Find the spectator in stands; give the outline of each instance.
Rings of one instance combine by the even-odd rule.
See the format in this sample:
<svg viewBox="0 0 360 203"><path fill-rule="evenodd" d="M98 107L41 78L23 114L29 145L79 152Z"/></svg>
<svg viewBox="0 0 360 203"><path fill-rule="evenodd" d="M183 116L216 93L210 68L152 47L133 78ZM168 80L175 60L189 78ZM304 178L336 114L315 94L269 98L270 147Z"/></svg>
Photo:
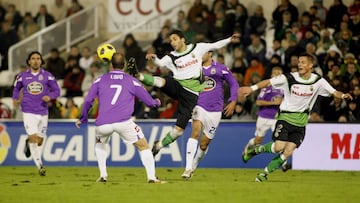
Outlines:
<svg viewBox="0 0 360 203"><path fill-rule="evenodd" d="M302 36L306 36L305 35L308 30L311 30L312 22L308 12L304 12L299 21L300 22L300 26L299 29L302 34Z"/></svg>
<svg viewBox="0 0 360 203"><path fill-rule="evenodd" d="M328 10L323 4L323 0L313 0L313 7L314 5L317 9L316 16L318 20L319 18L319 20L321 24L321 26L324 26L325 23Z"/></svg>
<svg viewBox="0 0 360 203"><path fill-rule="evenodd" d="M168 26L163 26L158 34L156 39L152 42L152 45L155 49L155 54L157 55L161 58L167 54L169 54L172 49L168 35L170 32L171 28Z"/></svg>
<svg viewBox="0 0 360 203"><path fill-rule="evenodd" d="M298 46L302 49L306 49L307 44L310 43L314 45L316 45L319 41L319 39L315 36L313 31L310 29L306 31L304 36L300 41L298 44ZM316 49L315 50L316 52Z"/></svg>
<svg viewBox="0 0 360 203"><path fill-rule="evenodd" d="M258 35L260 36L264 35L267 26L267 22L264 16L263 9L264 8L260 5L256 5L255 9L254 14L249 17L246 23L245 30L244 29L245 35L247 35L248 36L253 33Z"/></svg>
<svg viewBox="0 0 360 203"><path fill-rule="evenodd" d="M291 34L289 41L289 46L285 51L285 64L291 63L290 62L290 57L296 55L294 56L298 56L300 53L304 52L304 49L299 46L298 45L297 39L295 35ZM285 74L287 72L285 68L284 70Z"/></svg>
<svg viewBox="0 0 360 203"><path fill-rule="evenodd" d="M326 28L320 31L320 39L318 43L317 42L317 47L316 54L319 55L325 55L322 57L323 59L327 52L334 43L334 41L332 37L331 33L329 29ZM339 51L340 53L340 50Z"/></svg>
<svg viewBox="0 0 360 203"><path fill-rule="evenodd" d="M182 31L185 37L187 43L195 43L196 32L192 29L190 23L188 22L184 22L186 23L183 23Z"/></svg>
<svg viewBox="0 0 360 203"><path fill-rule="evenodd" d="M333 28L333 29L337 30L339 27L342 20L343 15L346 13L347 13L347 7L343 2L342 0L334 0L332 5L329 7L329 11L328 11L325 23L325 27Z"/></svg>
<svg viewBox="0 0 360 203"><path fill-rule="evenodd" d="M280 57L280 61L278 62L280 65L284 65L285 63L285 51L283 47L281 46L281 42L279 40L275 39L274 38L272 45L272 47L269 47L266 52L265 57L268 62L270 62L272 57L275 55L279 56ZM268 75L269 77L271 74L271 70Z"/></svg>
<svg viewBox="0 0 360 203"><path fill-rule="evenodd" d="M321 114L322 114L324 121L329 121L336 122L338 121L340 116L342 115L346 115L346 111L347 111L346 107L347 107L346 101L339 98L337 98L333 97L329 104L324 104L321 106L326 106L326 108L322 108L321 110L322 110Z"/></svg>
<svg viewBox="0 0 360 203"><path fill-rule="evenodd" d="M228 8L225 12L225 19L223 23L224 31L223 30L223 35L226 36L233 34L234 30L237 29L241 30L244 32L245 30L246 22L248 18L248 14L247 10L245 6L241 4L237 4L232 7Z"/></svg>
<svg viewBox="0 0 360 203"><path fill-rule="evenodd" d="M66 104L62 109L61 107L61 117L67 119L75 119L79 117L80 111L79 107L75 104L73 98L71 97L67 97Z"/></svg>
<svg viewBox="0 0 360 203"><path fill-rule="evenodd" d="M352 31L352 35L353 39L357 40L359 45L360 37L360 11L351 11L350 16L349 26L348 26L351 31ZM360 0L357 0L357 2L360 2Z"/></svg>
<svg viewBox="0 0 360 203"><path fill-rule="evenodd" d="M268 64L265 65L265 71L264 75L262 79L269 79L271 76L273 68L278 67L282 69L280 70L283 70L283 66L281 62L281 57L279 55L275 54L273 54L270 59Z"/></svg>
<svg viewBox="0 0 360 203"><path fill-rule="evenodd" d="M283 23L283 14L285 13L289 13L290 15L289 25L290 25L294 22L297 22L298 20L299 15L297 7L292 4L290 0L281 0L281 4L278 6L276 8L272 13L273 23L276 28L279 23L281 25L285 23L284 21Z"/></svg>
<svg viewBox="0 0 360 203"><path fill-rule="evenodd" d="M352 38L352 34L350 30L344 30L340 32L340 38L341 39L337 40L337 47L339 48L343 55L344 55L347 53L352 53L356 56L358 56L360 52L356 41L353 39Z"/></svg>
<svg viewBox="0 0 360 203"><path fill-rule="evenodd" d="M339 65L333 62L335 61L331 60L329 61L328 62L328 70L325 72L324 70L324 75L326 75L326 78L330 81L334 80L335 77L341 77L341 74Z"/></svg>
<svg viewBox="0 0 360 203"><path fill-rule="evenodd" d="M284 39L285 35L286 35L286 31L289 29L291 29L292 22L291 21L291 13L286 11L282 13L282 20L276 23L274 26L275 31L274 32L274 38L280 40Z"/></svg>
<svg viewBox="0 0 360 203"><path fill-rule="evenodd" d="M74 45L72 47L71 45L70 51L68 56L68 60L67 58L68 62L70 58L75 58L77 63L79 64L80 58L82 57L78 46Z"/></svg>
<svg viewBox="0 0 360 203"><path fill-rule="evenodd" d="M64 79L66 71L65 70L65 62L60 56L60 54L57 48L53 48L50 52L50 56L46 64L46 70L47 70L54 75L53 76L57 79Z"/></svg>
<svg viewBox="0 0 360 203"><path fill-rule="evenodd" d="M360 78L360 72L358 71L355 63L353 63L349 62L351 63L346 63L346 71L343 76L342 80L345 84L350 85L350 82L355 78Z"/></svg>
<svg viewBox="0 0 360 203"><path fill-rule="evenodd" d="M18 26L20 25L22 21L22 17L20 13L16 8L15 4L12 4L12 3L7 6L7 10L5 15L5 19L9 18L9 19L11 22L11 27L16 31L18 30Z"/></svg>
<svg viewBox="0 0 360 203"><path fill-rule="evenodd" d="M242 79L243 78L245 74L247 67L244 63L243 59L241 58L235 58L233 63L231 67L231 70L234 75L234 73L239 74L241 74ZM242 86L243 81L243 80L237 82L242 82L240 83ZM235 77L238 78L240 77Z"/></svg>
<svg viewBox="0 0 360 203"><path fill-rule="evenodd" d="M201 15L203 10L207 10L208 8L206 4L202 3L202 0L194 0L194 2L192 6L190 8L188 12L187 19L189 22L190 23L195 23L196 21L196 16Z"/></svg>
<svg viewBox="0 0 360 203"><path fill-rule="evenodd" d="M256 35L257 34L252 34L251 37L251 44L245 49L247 61L249 61L254 57L258 58L259 61L263 64L267 63L266 62L265 53L266 55L266 48L264 44L262 42L260 36Z"/></svg>
<svg viewBox="0 0 360 203"><path fill-rule="evenodd" d="M83 6L77 1L79 0L72 0L71 3L71 4L70 8L68 8L66 16L67 16L67 17L72 15L77 12L78 12L83 9Z"/></svg>
<svg viewBox="0 0 360 203"><path fill-rule="evenodd" d="M102 75L102 73L100 71L100 66L96 63L93 62L90 66L89 70L86 72L85 77L83 83L82 81L81 90L83 91L84 95L86 95L91 85L98 77Z"/></svg>
<svg viewBox="0 0 360 203"><path fill-rule="evenodd" d="M80 68L78 64L75 63L75 64L70 67L70 72L69 72L65 75L64 82L63 86L66 90L65 96L68 97L83 96L83 93L81 89L81 86L85 76L84 71Z"/></svg>
<svg viewBox="0 0 360 203"><path fill-rule="evenodd" d="M344 58L343 62L340 66L341 75L344 76L347 71L347 64L354 64L355 66L355 70L356 68L357 72L360 72L360 65L358 63L357 59L356 59L354 54L350 53L347 53Z"/></svg>
<svg viewBox="0 0 360 203"><path fill-rule="evenodd" d="M81 58L79 60L79 64L82 69L86 71L89 71L90 67L93 62L93 58L91 54L91 51L89 47L84 47L83 49L82 47Z"/></svg>
<svg viewBox="0 0 360 203"><path fill-rule="evenodd" d="M40 29L43 29L48 26L54 23L55 21L54 17L50 14L48 13L46 5L42 4L43 5L40 5L39 11L35 17L34 19Z"/></svg>
<svg viewBox="0 0 360 203"><path fill-rule="evenodd" d="M224 36L224 27L225 15L225 11L221 10L219 10L214 13L215 17L215 19L214 23L211 27L210 29L212 30L212 41L222 39Z"/></svg>
<svg viewBox="0 0 360 203"><path fill-rule="evenodd" d="M231 53L228 52L226 47L222 47L218 49L212 54L213 58L217 58L221 55L222 59L223 57L222 61L214 60L217 61L222 64L223 64L228 67L231 67L233 63L233 59L234 60L231 54Z"/></svg>
<svg viewBox="0 0 360 203"><path fill-rule="evenodd" d="M357 101L352 100L347 102L347 110L348 108L347 115L348 121L353 122L360 121L360 111L359 104L355 102Z"/></svg>
<svg viewBox="0 0 360 203"><path fill-rule="evenodd" d="M262 62L257 57L253 57L250 61L250 65L247 69L245 73L244 80L244 84L245 86L252 85L252 78L257 75L261 78L260 79L264 76L265 70L265 69Z"/></svg>
<svg viewBox="0 0 360 203"><path fill-rule="evenodd" d="M209 27L211 26L205 21L204 20L202 14L196 15L195 22L191 24L191 27L194 32L198 35L202 35L203 37L201 38L203 38L202 42L206 41L210 38L208 38L210 30ZM198 41L199 43L199 40L195 40Z"/></svg>
<svg viewBox="0 0 360 203"><path fill-rule="evenodd" d="M4 21L2 24L0 34L0 40L1 44L0 49L0 53L2 61L0 63L1 66L0 71L3 70L7 70L8 68L8 49L14 44L19 41L18 35L17 34L15 30L10 29L11 25L9 21Z"/></svg>
<svg viewBox="0 0 360 203"><path fill-rule="evenodd" d="M178 10L177 17L177 18L173 26L174 29L182 30L182 27L185 22L187 22L185 11L181 10L179 12Z"/></svg>
<svg viewBox="0 0 360 203"><path fill-rule="evenodd" d="M123 47L125 51L125 56L126 60L128 60L132 57L134 57L136 61L136 64L140 71L143 70L146 64L145 55L145 53L139 45L133 34L130 33L126 35L123 42Z"/></svg>
<svg viewBox="0 0 360 203"><path fill-rule="evenodd" d="M358 104L358 107L360 107L360 85L357 85L353 87L352 94L354 98L353 100Z"/></svg>
<svg viewBox="0 0 360 203"><path fill-rule="evenodd" d="M28 37L39 30L39 29L38 25L34 22L33 18L30 12L26 12L24 16L23 21L20 25L17 32L20 40L22 40Z"/></svg>
<svg viewBox="0 0 360 203"><path fill-rule="evenodd" d="M51 13L54 17L55 21L59 21L65 18L67 14L67 9L68 9L66 5L67 4L64 4L63 0L55 0L54 4L51 9Z"/></svg>

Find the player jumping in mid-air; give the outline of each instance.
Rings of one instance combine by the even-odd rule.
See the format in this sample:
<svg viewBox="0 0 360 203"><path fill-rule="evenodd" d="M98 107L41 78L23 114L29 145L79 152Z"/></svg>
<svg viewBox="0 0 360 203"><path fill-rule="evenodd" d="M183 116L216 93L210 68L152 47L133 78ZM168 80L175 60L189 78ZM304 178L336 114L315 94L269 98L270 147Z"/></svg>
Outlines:
<svg viewBox="0 0 360 203"><path fill-rule="evenodd" d="M130 74L137 76L138 79L146 85L159 87L163 92L172 98L179 101L179 105L177 109L178 114L175 125L171 131L167 133L165 137L160 141L156 141L153 145L152 152L154 156L164 147L175 141L179 137L182 135L191 117L192 111L196 104L198 99L199 92L203 91L205 85L202 70L202 56L208 51L220 48L231 42L237 42L240 34L235 34L228 38L212 43L206 43L186 44L184 34L180 31L174 29L169 35L171 46L173 47L174 51L160 59L154 54L149 54L145 57L149 60L154 60L155 64L161 67L165 67L172 71L174 77L169 77L163 78L140 73L139 74L135 66L128 66L128 70Z"/></svg>

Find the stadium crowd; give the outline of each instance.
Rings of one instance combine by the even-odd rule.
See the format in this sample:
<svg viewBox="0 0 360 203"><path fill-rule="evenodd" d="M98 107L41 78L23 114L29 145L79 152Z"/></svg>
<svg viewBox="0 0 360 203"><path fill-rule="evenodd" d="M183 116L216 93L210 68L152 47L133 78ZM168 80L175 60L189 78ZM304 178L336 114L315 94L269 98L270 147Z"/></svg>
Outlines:
<svg viewBox="0 0 360 203"><path fill-rule="evenodd" d="M205 4L200 0L195 0L188 11L180 10L176 19L167 19L156 37L152 42L151 48L144 50L132 34L128 34L125 38L122 47L118 47L118 51L124 53L127 59L135 57L139 69L144 72L163 76L172 74L155 66L153 62L145 60L145 53L155 53L160 58L172 50L167 35L173 29L181 30L189 43L204 42L212 42L229 36L234 33L240 33L241 37L238 43L230 45L215 52L214 60L224 64L229 67L240 86L251 85L270 77L272 68L279 67L285 72L297 71L298 55L303 52L311 53L317 56L317 65L314 71L329 81L338 91L351 92L355 100L349 101L333 98L319 98L311 112L309 118L311 122L360 122L360 39L360 0L354 0L350 6L346 6L341 0L334 0L331 5L325 6L322 0L313 0L313 4L301 14L290 0L283 0L273 11L271 20L265 18L262 5L256 5L253 13L249 13L247 7L238 0L214 0L212 5ZM65 105L58 100L51 101L49 118L77 118L82 107L73 104L72 97L85 96L93 80L108 70L107 64L99 61L95 52L88 47L84 47L80 50L77 46L73 46L66 60L62 58L57 48L53 48L45 66L58 80L63 81L62 87L64 91L63 97L68 98ZM78 11L83 8L77 0L72 0L72 4L69 8L64 5L62 0L57 0L49 13L45 5L40 6L38 14L34 17L28 12L23 16L17 11L15 5L11 4L5 9L0 4L0 19L3 28L0 33L2 66L6 68L7 49L13 44L39 30ZM158 89L151 87L147 87L148 91L155 97L161 99L163 105L159 108L147 108L141 101L136 101L134 117L143 119L170 118L175 118L177 102L163 94ZM243 121L255 121L257 109L255 101L257 95L253 94L250 98L238 101L234 115L222 118ZM12 115L12 113L1 113L6 110L6 105L1 104L0 115ZM95 118L97 114L96 108L90 113L90 118ZM271 42L266 39L272 31ZM228 90L225 94L225 103L229 94Z"/></svg>

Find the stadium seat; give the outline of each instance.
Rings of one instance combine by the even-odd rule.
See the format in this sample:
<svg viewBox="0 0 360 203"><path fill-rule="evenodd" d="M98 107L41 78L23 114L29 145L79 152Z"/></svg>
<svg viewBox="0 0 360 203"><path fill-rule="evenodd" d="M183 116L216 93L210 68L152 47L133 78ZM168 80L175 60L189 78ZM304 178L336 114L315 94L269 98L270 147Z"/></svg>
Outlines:
<svg viewBox="0 0 360 203"><path fill-rule="evenodd" d="M75 96L77 97L73 97L74 103L80 108L82 105L84 101L84 97L82 96Z"/></svg>
<svg viewBox="0 0 360 203"><path fill-rule="evenodd" d="M67 98L62 96L61 96L56 99L64 106L66 105Z"/></svg>

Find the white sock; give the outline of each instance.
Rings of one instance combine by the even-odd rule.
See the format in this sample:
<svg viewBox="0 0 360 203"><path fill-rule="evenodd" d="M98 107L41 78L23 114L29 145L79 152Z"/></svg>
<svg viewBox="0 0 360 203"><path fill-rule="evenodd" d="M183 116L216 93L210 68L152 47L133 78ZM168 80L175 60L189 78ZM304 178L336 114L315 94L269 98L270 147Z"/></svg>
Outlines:
<svg viewBox="0 0 360 203"><path fill-rule="evenodd" d="M209 148L208 147L205 151L200 148L200 146L199 146L196 153L195 157L193 161L192 169L194 172L197 167L200 161L201 160L202 160L207 153Z"/></svg>
<svg viewBox="0 0 360 203"><path fill-rule="evenodd" d="M42 162L40 153L39 148L37 143L29 143L29 146L33 161L39 170L42 166Z"/></svg>
<svg viewBox="0 0 360 203"><path fill-rule="evenodd" d="M155 86L160 88L164 86L164 79L161 77L156 76L152 77L154 78L154 86Z"/></svg>
<svg viewBox="0 0 360 203"><path fill-rule="evenodd" d="M197 139L189 138L187 142L186 153L186 165L185 169L188 170L192 170L192 168L194 157L198 143L198 141Z"/></svg>
<svg viewBox="0 0 360 203"><path fill-rule="evenodd" d="M140 157L143 165L144 165L147 175L148 180L155 180L157 179L155 173L155 163L154 158L149 148L144 150L140 151Z"/></svg>
<svg viewBox="0 0 360 203"><path fill-rule="evenodd" d="M107 173L106 160L107 158L106 145L102 143L96 143L95 146L95 153L98 163L98 167L100 171L100 177L107 178L108 174Z"/></svg>
<svg viewBox="0 0 360 203"><path fill-rule="evenodd" d="M248 146L254 146L255 143L254 142L255 138L251 138L248 142Z"/></svg>

